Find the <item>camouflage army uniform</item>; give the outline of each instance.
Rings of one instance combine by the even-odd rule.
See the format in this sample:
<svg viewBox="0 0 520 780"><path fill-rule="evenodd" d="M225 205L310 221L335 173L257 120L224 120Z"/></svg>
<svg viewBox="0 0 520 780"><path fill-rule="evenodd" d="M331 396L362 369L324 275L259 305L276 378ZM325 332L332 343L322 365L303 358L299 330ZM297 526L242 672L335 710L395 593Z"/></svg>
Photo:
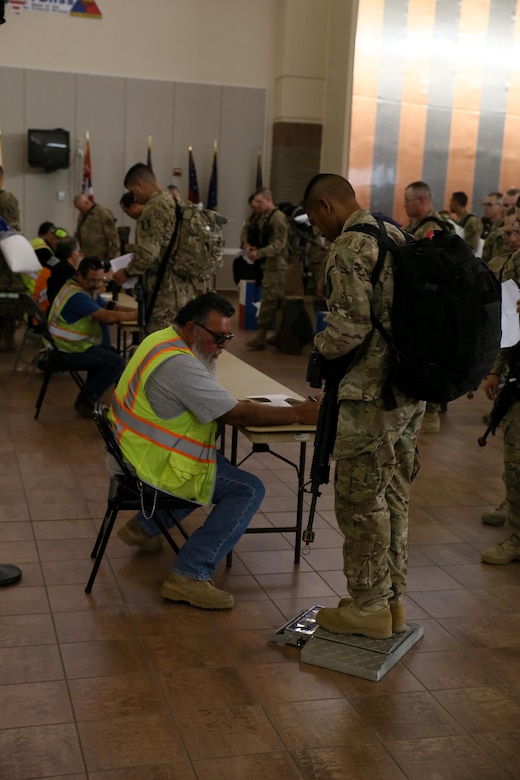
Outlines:
<svg viewBox="0 0 520 780"><path fill-rule="evenodd" d="M262 283L262 300L258 317L258 328L265 331L270 329L277 310L281 303L283 296L285 279L288 266L288 252L289 224L285 215L279 209L275 209L270 212L262 214L260 229L262 237L262 245L256 250L256 259L262 261L263 278Z"/></svg>
<svg viewBox="0 0 520 780"><path fill-rule="evenodd" d="M141 275L146 303L149 304L154 288L160 264L175 229L176 215L175 202L167 190L160 190L154 194L144 206L136 225L134 255L126 269L129 275ZM178 310L194 297L194 289L191 282L182 280L175 275L175 259L166 268L152 314L148 321L146 331L150 333L171 325Z"/></svg>
<svg viewBox="0 0 520 780"><path fill-rule="evenodd" d="M509 245L503 231L504 231L504 222L502 222L492 228L492 229L485 240L482 252L482 259L488 266L493 257L509 252Z"/></svg>
<svg viewBox="0 0 520 780"><path fill-rule="evenodd" d="M520 397L510 407L502 420L504 466L503 479L506 490L505 506L512 536L517 537L520 544ZM512 279L520 286L520 250L516 250L508 259L502 269L502 282ZM499 376L506 376L510 371L514 348L500 349L494 365L490 372Z"/></svg>
<svg viewBox="0 0 520 780"><path fill-rule="evenodd" d="M482 230L482 224L479 218L474 214L465 210L458 220L456 220L457 224L463 228L464 232L464 240L474 252L477 250Z"/></svg>
<svg viewBox="0 0 520 780"><path fill-rule="evenodd" d="M90 256L97 256L106 263L112 258L117 257L120 252L120 243L113 214L110 210L99 204L95 204L88 212L79 215L75 234L79 242L82 253L85 257Z"/></svg>
<svg viewBox="0 0 520 780"><path fill-rule="evenodd" d="M14 195L4 190L0 190L0 217L3 217L9 224L13 230L21 231L20 213L18 201Z"/></svg>
<svg viewBox="0 0 520 780"><path fill-rule="evenodd" d="M23 312L21 305L18 298L18 293L23 292L25 288L20 276L12 272L3 257L0 250L0 351L14 349L14 338L16 329ZM15 196L4 190L0 190L0 216L15 230L21 231L19 205Z"/></svg>
<svg viewBox="0 0 520 780"><path fill-rule="evenodd" d="M23 314L23 309L19 299L19 293L24 292L25 290L21 275L11 271L0 249L0 351L9 350L13 350L15 347L14 339L16 330Z"/></svg>
<svg viewBox="0 0 520 780"><path fill-rule="evenodd" d="M415 220L403 228L404 231L413 235L417 238L422 238L430 231L440 230L442 229L437 220L439 220L443 224L445 232L452 234L456 233L454 227L450 222L437 212L435 210L431 210L426 216L419 220Z"/></svg>
<svg viewBox="0 0 520 780"><path fill-rule="evenodd" d="M495 275L500 282L503 281L502 277L503 271L506 265L513 254L513 250L509 250L503 254L498 255L492 258L489 263L488 266Z"/></svg>
<svg viewBox="0 0 520 780"><path fill-rule="evenodd" d="M336 461L335 484L335 511L339 527L345 538L343 547L344 569L349 591L359 608L380 603L386 599L395 602L405 594L408 550L408 509L410 485L418 469L416 444L424 410L424 402L411 400L393 388L398 407L387 412L382 399L383 391L391 366L391 352L386 340L371 323L371 308L386 329L391 331L390 319L393 293L393 273L390 254L386 258L379 282L373 289L369 278L379 256L376 238L357 232L345 232L347 228L359 223L377 224L373 216L361 208L353 213L346 222L342 232L331 246L326 268L325 293L328 307L327 328L315 337L315 346L325 358L333 359L357 349L352 364L340 382L338 395L340 406L336 441L333 456ZM388 234L398 242L404 241L400 230L386 223Z"/></svg>

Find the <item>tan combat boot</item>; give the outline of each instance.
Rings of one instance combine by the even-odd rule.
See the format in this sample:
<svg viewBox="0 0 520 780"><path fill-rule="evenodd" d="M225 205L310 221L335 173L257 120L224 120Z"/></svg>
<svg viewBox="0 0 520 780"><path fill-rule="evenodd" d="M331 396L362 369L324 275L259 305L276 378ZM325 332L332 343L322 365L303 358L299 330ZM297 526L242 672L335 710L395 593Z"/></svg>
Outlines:
<svg viewBox="0 0 520 780"><path fill-rule="evenodd" d="M254 338L246 342L246 347L253 350L262 350L266 349L267 343L267 336L265 330L258 330L258 331Z"/></svg>
<svg viewBox="0 0 520 780"><path fill-rule="evenodd" d="M172 601L179 601L186 602L196 607L204 609L228 609L233 607L234 601L232 594L220 589L216 588L210 580L195 580L170 570L163 584L160 592L162 597Z"/></svg>
<svg viewBox="0 0 520 780"><path fill-rule="evenodd" d="M335 608L323 608L318 611L316 618L320 627L333 633L345 635L358 634L375 639L386 639L392 637L392 618L389 606L375 606L359 608L353 600L341 607Z"/></svg>
<svg viewBox="0 0 520 780"><path fill-rule="evenodd" d="M149 552L159 552L163 547L163 540L162 536L151 536L144 531L139 524L135 516L124 525L117 531L117 535L123 542L129 546L138 546L143 550Z"/></svg>
<svg viewBox="0 0 520 780"><path fill-rule="evenodd" d="M485 550L481 555L481 562L489 564L500 565L507 564L515 560L520 560L520 537L512 535L501 543Z"/></svg>
<svg viewBox="0 0 520 780"><path fill-rule="evenodd" d="M392 619L392 633L403 633L407 630L406 613L404 602L402 599L398 601L389 601L389 605ZM353 601L351 598L347 597L341 599L338 604L339 608Z"/></svg>

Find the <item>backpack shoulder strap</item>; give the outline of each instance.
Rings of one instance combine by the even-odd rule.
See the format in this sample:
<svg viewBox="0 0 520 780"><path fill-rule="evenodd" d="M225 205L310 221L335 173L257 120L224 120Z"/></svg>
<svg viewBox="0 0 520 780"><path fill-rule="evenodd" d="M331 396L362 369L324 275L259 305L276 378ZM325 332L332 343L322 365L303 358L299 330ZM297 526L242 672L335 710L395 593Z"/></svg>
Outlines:
<svg viewBox="0 0 520 780"><path fill-rule="evenodd" d="M428 222L433 222L439 226L444 233L449 233L446 221L434 216L425 216L415 227L415 231L420 227Z"/></svg>
<svg viewBox="0 0 520 780"><path fill-rule="evenodd" d="M358 223L345 231L361 232L374 237L378 240L378 258L371 274L371 281L372 287L374 287L380 275L387 252L390 251L394 255L398 245L389 237L383 220L379 217L375 217L379 226L366 223ZM372 324L376 328L397 355L397 350L393 339L371 308L370 315ZM395 409L397 405L394 394L388 381L383 388L383 401L387 410Z"/></svg>
<svg viewBox="0 0 520 780"><path fill-rule="evenodd" d="M174 230L166 250L162 258L158 271L154 288L148 304L145 310L145 324L149 323L162 282L170 256L180 230L183 213L183 207L175 200L176 220Z"/></svg>
<svg viewBox="0 0 520 780"><path fill-rule="evenodd" d="M476 216L474 213L468 212L461 223L459 223L460 227L464 227L468 220L469 219Z"/></svg>

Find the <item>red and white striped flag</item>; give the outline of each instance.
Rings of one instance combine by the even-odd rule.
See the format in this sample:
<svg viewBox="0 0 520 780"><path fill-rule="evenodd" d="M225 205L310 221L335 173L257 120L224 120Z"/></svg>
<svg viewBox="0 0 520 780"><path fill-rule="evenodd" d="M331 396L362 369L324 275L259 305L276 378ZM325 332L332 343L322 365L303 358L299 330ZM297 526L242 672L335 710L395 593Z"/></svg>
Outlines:
<svg viewBox="0 0 520 780"><path fill-rule="evenodd" d="M81 192L92 202L94 202L94 194L92 182L92 169L91 165L90 142L89 132L87 130L86 135L85 154L83 168Z"/></svg>

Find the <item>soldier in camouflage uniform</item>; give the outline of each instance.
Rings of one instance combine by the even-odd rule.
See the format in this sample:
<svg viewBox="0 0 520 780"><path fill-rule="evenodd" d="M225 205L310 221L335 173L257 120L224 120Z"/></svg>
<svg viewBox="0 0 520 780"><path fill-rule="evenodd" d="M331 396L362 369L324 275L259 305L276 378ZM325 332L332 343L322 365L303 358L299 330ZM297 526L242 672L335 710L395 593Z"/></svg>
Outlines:
<svg viewBox="0 0 520 780"><path fill-rule="evenodd" d="M16 198L13 194L3 189L4 181L4 169L0 164L0 217L3 217L13 230L21 231L20 213L18 200Z"/></svg>
<svg viewBox="0 0 520 780"><path fill-rule="evenodd" d="M194 288L191 282L180 279L175 273L175 259L168 263L152 313L147 311L154 289L160 264L175 230L176 218L175 202L167 190L161 188L154 175L146 165L138 163L130 168L125 178L124 185L133 195L136 202L144 205L136 226L134 252L132 259L126 268L118 271L114 276L115 283L122 284L129 277L136 275L140 277L144 291L147 316L146 332L150 333L171 325L178 310L195 296Z"/></svg>
<svg viewBox="0 0 520 780"><path fill-rule="evenodd" d="M411 222L402 229L419 239L424 237L432 231L442 230L450 235L455 233L454 225L433 209L432 198L430 187L424 181L416 181L406 187L404 197L404 208ZM421 431L423 433L437 433L440 429L440 415L441 405L428 402Z"/></svg>
<svg viewBox="0 0 520 780"><path fill-rule="evenodd" d="M468 198L464 192L459 191L452 194L449 205L449 211L455 215L455 221L464 231L464 240L473 251L477 251L480 238L483 228L480 219L474 214L466 209Z"/></svg>
<svg viewBox="0 0 520 780"><path fill-rule="evenodd" d="M503 253L492 258L489 263L489 267L493 272L499 281L502 281L502 274L504 268L513 254L520 249L520 229L516 222L515 208L511 207L507 211L504 221L503 233L506 243L506 247Z"/></svg>
<svg viewBox="0 0 520 780"><path fill-rule="evenodd" d="M258 229L260 237L260 242L257 248L245 244L244 249L253 262L261 264L263 273L262 288L262 300L258 316L258 331L254 338L246 343L247 348L263 351L268 343L276 344L276 335L268 341L266 332L271 328L277 310L281 305L283 297L285 279L288 267L289 239L289 224L285 215L273 205L271 192L266 188L261 188L254 193L251 205L253 212L260 214Z"/></svg>
<svg viewBox="0 0 520 780"><path fill-rule="evenodd" d="M80 213L78 217L75 235L80 243L81 250L84 256L97 256L103 261L107 270L109 266L109 260L118 256L120 247L119 238L117 232L115 219L111 211L103 206L89 200L85 194L74 197L74 205Z"/></svg>
<svg viewBox="0 0 520 780"><path fill-rule="evenodd" d="M358 232L347 232L350 227L359 224L377 225L375 218L359 206L349 182L339 175L321 174L312 179L305 190L304 206L310 219L332 243L326 266L325 292L328 309L326 329L315 336L315 346L323 357L330 360L353 353L352 361L339 385L339 417L333 457L336 461L335 486L335 511L339 527L345 538L343 548L344 568L350 599L341 599L337 608L319 610L317 618L321 627L339 634L360 634L380 640L407 629L403 598L406 591L408 540L408 509L410 485L419 467L416 445L424 410L424 402L412 400L393 387L397 408L387 410L382 399L391 367L391 351L387 342L371 322L371 308L386 330L391 331L391 311L393 295L393 271L391 255L387 253L378 283L373 289L370 277L378 259L378 242L374 237ZM404 242L404 236L395 226L385 223L389 236L397 242Z"/></svg>
<svg viewBox="0 0 520 780"><path fill-rule="evenodd" d="M488 265L493 257L503 254L507 249L505 241L502 234L504 223L505 210L503 206L503 201L504 195L499 192L492 192L485 196L483 204L484 218L491 226L489 231L485 239L482 254L482 260Z"/></svg>
<svg viewBox="0 0 520 780"><path fill-rule="evenodd" d="M495 526L509 524L510 534L503 542L484 551L481 556L482 562L490 564L504 564L520 559L520 397L518 396L505 414L502 422L503 438L504 469L503 478L506 490L505 500L499 507L482 515L482 520L485 524ZM519 376L520 365L515 355L518 351L518 346L500 350L490 374L484 379L482 387L489 399L494 400L498 397L500 379L510 373L513 367L513 376ZM520 286L520 251L515 251L502 268L502 282L512 279Z"/></svg>
<svg viewBox="0 0 520 780"><path fill-rule="evenodd" d="M16 329L23 312L18 296L25 289L21 277L17 274L13 274L0 251L0 351L13 350L15 346L14 339ZM2 166L0 166L0 216L13 230L21 231L19 204L15 196L3 189L4 173Z"/></svg>

